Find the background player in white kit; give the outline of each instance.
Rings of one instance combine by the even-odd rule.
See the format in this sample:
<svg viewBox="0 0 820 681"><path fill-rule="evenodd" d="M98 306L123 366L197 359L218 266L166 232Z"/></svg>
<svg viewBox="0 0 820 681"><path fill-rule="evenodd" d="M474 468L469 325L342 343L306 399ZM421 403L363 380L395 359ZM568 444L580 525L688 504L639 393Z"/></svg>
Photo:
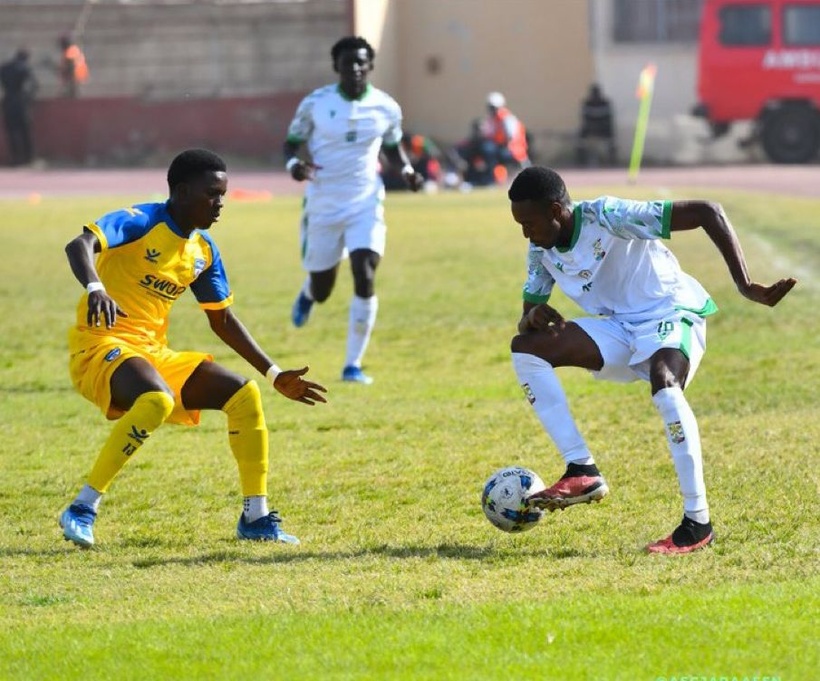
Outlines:
<svg viewBox="0 0 820 681"><path fill-rule="evenodd" d="M632 201L609 197L573 204L562 179L554 170L534 166L519 173L508 191L513 216L530 242L528 276L523 292L523 315L511 344L513 365L529 402L568 466L558 483L528 498L532 505L550 510L602 499L609 489L574 421L554 367L575 366L595 372L596 377L616 381L649 380L653 402L662 418L684 502L684 519L671 535L646 547L652 553L689 553L714 540L703 478L700 438L696 419L682 391L693 377L705 350L706 317L718 309L700 283L682 271L674 255L658 239L670 237L670 232L702 227L721 252L740 294L753 301L774 307L795 285L796 279L783 279L768 287L752 282L735 232L720 205L704 201ZM587 313L594 316L568 321L546 303L555 284Z"/></svg>
<svg viewBox="0 0 820 681"><path fill-rule="evenodd" d="M339 83L318 88L302 100L289 127L284 149L287 169L296 181L311 180L306 189L301 229L303 261L308 276L293 306L292 321L299 328L307 322L313 303L327 300L335 285L339 264L346 251L350 258L354 292L350 307L346 354L342 380L367 384L373 380L362 372L361 364L376 320L378 301L374 288L375 272L385 249L386 228L383 215L384 187L379 170L379 152L383 148L387 162L398 167L409 187L415 192L423 186L423 178L415 172L402 146L402 114L399 104L386 93L368 84L368 74L373 68L374 50L364 38L349 36L339 40L330 51L334 69L339 75ZM302 147L306 147L308 158L296 156Z"/></svg>

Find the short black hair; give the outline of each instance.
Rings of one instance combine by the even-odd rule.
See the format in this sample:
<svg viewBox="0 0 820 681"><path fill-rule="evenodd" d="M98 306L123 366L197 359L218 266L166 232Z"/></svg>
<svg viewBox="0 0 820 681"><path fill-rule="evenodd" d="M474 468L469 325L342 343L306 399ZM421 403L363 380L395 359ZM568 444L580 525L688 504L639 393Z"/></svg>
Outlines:
<svg viewBox="0 0 820 681"><path fill-rule="evenodd" d="M371 63L375 58L375 50L366 39L360 36L347 36L338 40L331 49L331 54L334 70L335 70L337 60L343 51L353 50L366 49L368 58Z"/></svg>
<svg viewBox="0 0 820 681"><path fill-rule="evenodd" d="M227 172L227 167L223 159L213 152L206 149L188 149L177 155L170 164L167 175L168 186L172 190L178 185L207 172Z"/></svg>
<svg viewBox="0 0 820 681"><path fill-rule="evenodd" d="M540 166L531 166L521 171L513 181L508 191L508 197L510 201L517 202L530 200L535 201L542 201L548 203L557 202L565 205L571 202L565 183L559 174L551 168Z"/></svg>

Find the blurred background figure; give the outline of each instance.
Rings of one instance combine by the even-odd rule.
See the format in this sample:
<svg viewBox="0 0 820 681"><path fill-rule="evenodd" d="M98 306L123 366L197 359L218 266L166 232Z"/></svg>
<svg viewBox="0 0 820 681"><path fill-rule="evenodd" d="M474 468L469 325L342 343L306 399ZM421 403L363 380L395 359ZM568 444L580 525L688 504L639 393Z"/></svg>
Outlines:
<svg viewBox="0 0 820 681"><path fill-rule="evenodd" d="M592 84L586 97L582 102L581 111L581 123L576 154L578 163L584 166L615 165L617 161L616 148L614 134L614 119L612 106L610 101L603 93L598 84Z"/></svg>
<svg viewBox="0 0 820 681"><path fill-rule="evenodd" d="M425 191L429 192L444 188L461 188L466 163L453 148L438 143L429 136L405 131L402 140L402 144L415 171L423 178ZM382 162L382 178L388 191L408 189L406 184L398 171L387 163Z"/></svg>
<svg viewBox="0 0 820 681"><path fill-rule="evenodd" d="M517 170L529 166L529 142L526 127L508 108L503 94L499 92L492 92L487 95L486 104L487 113L482 119L473 122L470 137L459 145L459 152L468 164L465 180L475 185L486 185L506 182L509 169Z"/></svg>
<svg viewBox="0 0 820 681"><path fill-rule="evenodd" d="M89 71L83 51L68 34L63 34L58 41L61 51L59 70L63 96L70 98L77 98L80 86L88 81Z"/></svg>
<svg viewBox="0 0 820 681"><path fill-rule="evenodd" d="M31 118L30 111L38 86L37 82L29 63L29 52L21 47L12 59L0 65L0 85L3 91L2 104L3 117L10 157L11 166L29 165L33 160L34 150L31 129Z"/></svg>

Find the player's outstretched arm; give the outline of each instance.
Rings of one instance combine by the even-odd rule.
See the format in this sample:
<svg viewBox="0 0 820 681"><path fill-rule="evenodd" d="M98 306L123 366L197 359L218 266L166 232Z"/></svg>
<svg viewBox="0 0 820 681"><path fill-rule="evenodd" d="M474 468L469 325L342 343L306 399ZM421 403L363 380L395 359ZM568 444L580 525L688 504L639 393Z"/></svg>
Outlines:
<svg viewBox="0 0 820 681"><path fill-rule="evenodd" d="M703 228L720 252L741 295L755 302L770 306L776 305L794 286L798 281L794 278L784 278L768 286L751 281L742 248L736 233L721 205L713 202L694 200L673 202L670 227L671 231L684 231L699 227Z"/></svg>
<svg viewBox="0 0 820 681"><path fill-rule="evenodd" d="M279 371L273 364L266 374L276 390L290 399L313 406L316 402L326 403L326 398L320 393L325 393L326 389L322 385L302 378L310 368L306 366L300 369Z"/></svg>
<svg viewBox="0 0 820 681"><path fill-rule="evenodd" d="M99 241L93 233L87 230L66 245L65 250L72 272L77 280L89 291L87 320L88 326L99 326L104 318L107 328L114 326L118 315L124 317L128 316L107 293L96 270L94 262L94 254L101 250Z"/></svg>
<svg viewBox="0 0 820 681"><path fill-rule="evenodd" d="M210 327L218 337L270 381L276 390L288 398L311 406L318 402L327 402L323 395L327 391L322 385L302 378L309 367L293 370L281 370L259 346L255 340L229 307L221 310L206 310Z"/></svg>

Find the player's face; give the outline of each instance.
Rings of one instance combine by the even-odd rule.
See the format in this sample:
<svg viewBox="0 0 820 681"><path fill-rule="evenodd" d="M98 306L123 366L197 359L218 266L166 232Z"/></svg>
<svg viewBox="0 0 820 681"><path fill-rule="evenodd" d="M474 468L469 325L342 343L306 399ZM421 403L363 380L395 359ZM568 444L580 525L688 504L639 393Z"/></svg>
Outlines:
<svg viewBox="0 0 820 681"><path fill-rule="evenodd" d="M521 225L524 238L528 239L533 245L543 248L551 248L555 246L561 233L562 228L561 221L561 205L557 203L546 204L540 201L527 200L525 201L511 202L511 209L514 220Z"/></svg>
<svg viewBox="0 0 820 681"><path fill-rule="evenodd" d="M185 185L184 197L181 203L189 228L208 229L213 223L218 221L223 205L223 200L227 190L227 173L220 171L209 171L198 178Z"/></svg>
<svg viewBox="0 0 820 681"><path fill-rule="evenodd" d="M372 69L372 63L369 58L367 49L362 48L358 49L346 50L339 54L336 63L336 69L340 76L340 83L344 91L350 95L357 96L365 90L369 73Z"/></svg>

